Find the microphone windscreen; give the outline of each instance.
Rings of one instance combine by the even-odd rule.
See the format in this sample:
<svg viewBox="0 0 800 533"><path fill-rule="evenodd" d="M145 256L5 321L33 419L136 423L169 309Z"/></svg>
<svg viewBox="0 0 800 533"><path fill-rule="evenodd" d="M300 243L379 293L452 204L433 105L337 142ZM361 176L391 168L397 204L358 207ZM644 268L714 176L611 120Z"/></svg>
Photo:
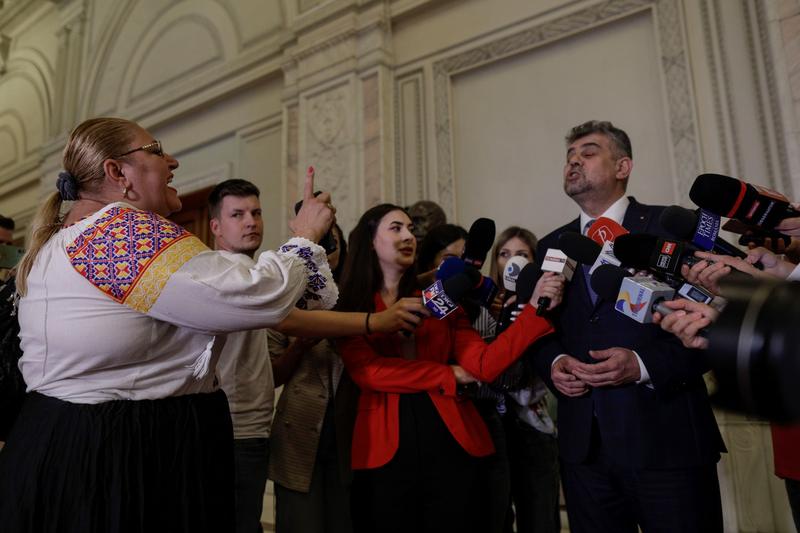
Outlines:
<svg viewBox="0 0 800 533"><path fill-rule="evenodd" d="M533 294L537 282L542 273L533 263L528 263L521 271L517 280L517 304L523 304L529 302Z"/></svg>
<svg viewBox="0 0 800 533"><path fill-rule="evenodd" d="M698 216L696 212L676 205L672 205L664 209L661 214L659 220L661 226L674 237L680 240L690 241L693 239L698 223Z"/></svg>
<svg viewBox="0 0 800 533"><path fill-rule="evenodd" d="M559 236L558 243L559 249L566 254L569 258L586 265L592 265L595 261L600 253L602 248L598 243L587 237L575 232L564 232Z"/></svg>
<svg viewBox="0 0 800 533"><path fill-rule="evenodd" d="M445 258L437 269L436 272L436 279L441 280L445 280L464 271L466 267L466 265L462 259L453 256Z"/></svg>
<svg viewBox="0 0 800 533"><path fill-rule="evenodd" d="M493 244L495 237L495 224L493 220L486 218L478 218L472 225L469 230L464 252L463 258L466 262L474 265L480 268L485 261L487 255Z"/></svg>
<svg viewBox="0 0 800 533"><path fill-rule="evenodd" d="M463 300L466 294L470 292L478 281L471 273L466 270L442 281L442 286L445 294L457 303Z"/></svg>
<svg viewBox="0 0 800 533"><path fill-rule="evenodd" d="M516 285L519 275L522 270L529 262L529 260L521 256L515 256L508 259L503 270L503 285L506 290L516 292Z"/></svg>
<svg viewBox="0 0 800 533"><path fill-rule="evenodd" d="M611 242L613 243L618 236L630 233L624 227L612 219L605 217L599 217L590 227L586 233L586 236L602 246L606 242Z"/></svg>
<svg viewBox="0 0 800 533"><path fill-rule="evenodd" d="M591 277L590 283L593 290L600 297L607 300L616 301L623 279L630 275L627 271L620 267L610 264L604 264L596 268Z"/></svg>
<svg viewBox="0 0 800 533"><path fill-rule="evenodd" d="M647 234L628 234L619 237L615 242L614 247L614 251L615 255L623 265L637 269L647 269L650 263L650 259L658 239L656 236Z"/></svg>
<svg viewBox="0 0 800 533"><path fill-rule="evenodd" d="M751 204L751 197L757 195L754 189L738 179L722 175L706 173L698 176L690 189L689 195L692 201L697 205L721 216L732 217L730 211L738 205L742 205L742 195L747 204Z"/></svg>

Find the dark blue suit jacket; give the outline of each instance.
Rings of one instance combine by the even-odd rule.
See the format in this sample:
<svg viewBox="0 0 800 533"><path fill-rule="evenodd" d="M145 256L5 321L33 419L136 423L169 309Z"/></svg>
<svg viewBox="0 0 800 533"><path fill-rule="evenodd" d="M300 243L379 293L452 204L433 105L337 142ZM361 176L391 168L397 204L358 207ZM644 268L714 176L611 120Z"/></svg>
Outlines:
<svg viewBox="0 0 800 533"><path fill-rule="evenodd" d="M559 446L562 459L570 463L580 463L589 456L594 415L604 450L614 462L639 468L684 468L716 463L725 448L710 406L702 375L708 368L702 352L684 348L676 338L654 325L642 325L616 311L613 301L600 299L593 305L587 289L584 274L579 265L571 282L566 286L563 303L554 311L553 319L557 332L533 346L530 352L539 373L558 397ZM552 385L550 368L553 360L563 352L585 362L595 362L587 351L622 347L637 351L647 369L653 388L633 383L621 386L596 388L578 398L569 398L560 394ZM631 232L666 235L658 222L663 206L646 206L631 199L622 225ZM548 248L558 248L558 236L565 231L580 232L579 218L545 236L539 243L536 256L541 261Z"/></svg>

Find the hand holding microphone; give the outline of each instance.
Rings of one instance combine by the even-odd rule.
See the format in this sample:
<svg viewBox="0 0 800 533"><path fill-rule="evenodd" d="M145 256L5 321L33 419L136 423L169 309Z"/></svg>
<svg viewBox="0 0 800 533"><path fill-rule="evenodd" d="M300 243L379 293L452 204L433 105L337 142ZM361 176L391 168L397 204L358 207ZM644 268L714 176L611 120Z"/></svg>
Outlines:
<svg viewBox="0 0 800 533"><path fill-rule="evenodd" d="M576 261L567 256L562 250L550 248L546 252L541 265L541 271L545 273L549 272L562 275L563 279L561 283L563 289L563 282L571 280L576 267ZM537 315L541 316L546 311L553 308L550 293L553 292L548 290L543 292L537 296Z"/></svg>
<svg viewBox="0 0 800 533"><path fill-rule="evenodd" d="M684 346L691 349L704 349L708 347L708 339L704 333L711 324L717 319L719 312L712 306L702 303L684 299L666 301L662 304L671 311L669 314L655 313L653 317L654 323L660 324L663 330L673 334L680 339Z"/></svg>

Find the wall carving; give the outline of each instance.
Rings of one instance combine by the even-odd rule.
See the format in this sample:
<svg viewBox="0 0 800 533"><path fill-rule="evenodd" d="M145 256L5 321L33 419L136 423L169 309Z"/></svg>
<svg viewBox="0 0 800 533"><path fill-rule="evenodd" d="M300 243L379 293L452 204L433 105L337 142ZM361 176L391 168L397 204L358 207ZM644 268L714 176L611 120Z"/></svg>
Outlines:
<svg viewBox="0 0 800 533"><path fill-rule="evenodd" d="M340 205L354 204L350 187L351 179L354 175L352 152L354 123L352 123L353 115L349 110L353 109L351 83L345 83L315 95L306 97L301 106L301 124L305 124L305 149L301 152L305 159L302 163L313 164L316 170L315 188L330 191Z"/></svg>
<svg viewBox="0 0 800 533"><path fill-rule="evenodd" d="M688 66L683 35L679 2L675 0L609 0L579 11L436 61L433 66L434 86L434 110L437 181L437 200L451 218L455 213L454 182L452 156L452 135L450 97L451 77L458 73L529 50L542 45L639 12L644 9L653 9L658 26L659 43L662 55L661 65L666 85L673 161L676 172L674 183L677 197L684 201L688 201L688 184L693 181L699 168L699 156L692 97L690 87Z"/></svg>

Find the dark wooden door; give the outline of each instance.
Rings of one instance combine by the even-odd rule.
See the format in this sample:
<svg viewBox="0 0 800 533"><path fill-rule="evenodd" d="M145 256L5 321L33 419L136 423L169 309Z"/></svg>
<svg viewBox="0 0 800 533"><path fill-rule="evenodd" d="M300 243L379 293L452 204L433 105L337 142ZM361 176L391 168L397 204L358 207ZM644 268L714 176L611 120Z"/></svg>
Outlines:
<svg viewBox="0 0 800 533"><path fill-rule="evenodd" d="M169 219L182 226L192 233L212 249L213 247L213 236L210 232L209 225L208 197L213 187L209 187L184 195L180 196L182 203L182 210L172 214Z"/></svg>

